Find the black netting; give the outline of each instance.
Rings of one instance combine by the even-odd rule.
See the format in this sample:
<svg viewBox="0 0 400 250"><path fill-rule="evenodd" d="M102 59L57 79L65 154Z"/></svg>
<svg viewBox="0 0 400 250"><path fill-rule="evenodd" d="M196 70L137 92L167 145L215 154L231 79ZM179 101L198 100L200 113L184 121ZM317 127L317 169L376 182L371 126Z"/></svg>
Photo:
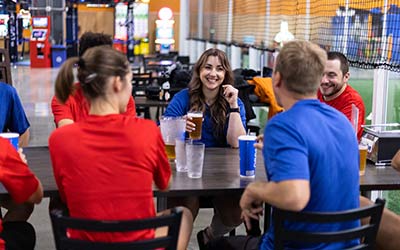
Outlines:
<svg viewBox="0 0 400 250"><path fill-rule="evenodd" d="M229 0L203 0L203 25L198 25L199 5L199 0L190 0L190 37L193 38L239 44L245 46L252 45L258 47L265 47L272 48L277 45L273 43L284 21L288 24L288 29L296 39L305 39L319 44L328 50L341 52L348 56L351 66L368 69L380 67L390 70L400 72L400 6L400 0L394 1L388 0L388 5L384 6L384 1L371 1L367 0L349 1L346 8L346 1L316 0L303 1L295 0L272 0L268 1L262 0L232 0L232 26L229 30ZM202 32L198 31L198 27L202 27Z"/></svg>

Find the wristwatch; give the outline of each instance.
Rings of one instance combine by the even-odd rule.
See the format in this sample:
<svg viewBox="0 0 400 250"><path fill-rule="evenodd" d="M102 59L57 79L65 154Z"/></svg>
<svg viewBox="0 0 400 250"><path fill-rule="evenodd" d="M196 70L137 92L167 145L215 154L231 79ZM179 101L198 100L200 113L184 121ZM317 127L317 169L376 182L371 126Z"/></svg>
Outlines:
<svg viewBox="0 0 400 250"><path fill-rule="evenodd" d="M240 109L238 108L229 108L228 112L230 113L235 112L240 113Z"/></svg>

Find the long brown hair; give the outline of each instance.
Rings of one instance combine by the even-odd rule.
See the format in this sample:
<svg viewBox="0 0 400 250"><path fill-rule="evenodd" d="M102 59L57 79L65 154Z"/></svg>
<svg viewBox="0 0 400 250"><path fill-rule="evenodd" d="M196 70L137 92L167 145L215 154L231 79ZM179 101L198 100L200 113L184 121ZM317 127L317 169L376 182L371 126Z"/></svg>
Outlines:
<svg viewBox="0 0 400 250"><path fill-rule="evenodd" d="M200 79L200 71L205 67L207 60L209 56L214 56L218 58L225 72L224 80L219 89L219 92L216 99L214 103L209 107L212 121L213 122L214 136L220 141L225 141L224 130L226 122L228 104L224 97L222 85L233 85L234 78L233 77L233 73L229 62L225 53L218 49L212 48L205 51L200 57L194 66L193 70L193 74L191 80L189 84L190 110L201 111L204 113L206 109L205 97L202 88L202 83Z"/></svg>
<svg viewBox="0 0 400 250"><path fill-rule="evenodd" d="M65 103L69 96L74 90L73 80L74 82L73 69L76 64L79 66L78 71L78 79L81 85L84 95L90 100L104 95L105 86L109 78L113 76L119 76L123 81L129 72L129 63L125 55L113 49L109 46L97 46L87 50L82 57L74 57L67 60L62 66L57 76L55 86L55 95L60 102Z"/></svg>

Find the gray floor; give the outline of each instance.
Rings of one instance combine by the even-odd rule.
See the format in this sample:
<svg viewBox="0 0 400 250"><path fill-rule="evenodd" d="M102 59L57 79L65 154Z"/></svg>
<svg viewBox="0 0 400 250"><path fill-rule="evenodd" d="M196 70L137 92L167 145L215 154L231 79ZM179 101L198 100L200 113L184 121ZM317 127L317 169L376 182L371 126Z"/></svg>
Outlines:
<svg viewBox="0 0 400 250"><path fill-rule="evenodd" d="M54 82L58 69L47 68L43 69L33 69L29 67L20 66L12 68L12 72L13 86L17 89L31 125L31 129L30 146L47 145L49 135L54 129L54 125L50 107L50 100L53 95ZM36 230L37 236L37 244L36 249L41 250L51 250L55 249L52 234L51 227L48 215L48 199L44 199L42 203L36 207L30 219ZM210 222L212 215L212 209L201 209L195 223L190 244L188 249L198 249L196 237L196 233L207 226ZM237 231L237 234L244 234L244 228L242 224Z"/></svg>

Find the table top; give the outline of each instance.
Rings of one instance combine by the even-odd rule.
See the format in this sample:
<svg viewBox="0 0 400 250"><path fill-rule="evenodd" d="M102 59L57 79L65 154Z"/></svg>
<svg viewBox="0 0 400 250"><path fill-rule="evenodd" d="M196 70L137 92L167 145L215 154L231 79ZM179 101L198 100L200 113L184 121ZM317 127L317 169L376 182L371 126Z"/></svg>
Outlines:
<svg viewBox="0 0 400 250"><path fill-rule="evenodd" d="M257 166L255 178L241 178L239 175L239 153L237 149L223 148L207 148L205 153L203 177L199 179L192 179L188 178L186 173L180 173L175 171L174 163L171 164L173 171L172 181L168 191L162 191L154 190L155 197L198 195L212 195L223 194L227 195L242 192L249 182L256 180L266 180L264 166L261 152L257 152ZM48 147L29 147L24 149L30 167L37 177L41 180L44 190L45 197L58 196L58 190L54 178L49 154ZM400 174L390 166L384 167L378 167L368 162L365 175L360 177L360 191L383 190L400 190ZM0 185L0 196L8 195L4 187Z"/></svg>
<svg viewBox="0 0 400 250"><path fill-rule="evenodd" d="M143 96L135 96L134 98L136 107L137 106L144 107L167 107L169 103L170 102L164 101L163 101L148 99L147 97Z"/></svg>

